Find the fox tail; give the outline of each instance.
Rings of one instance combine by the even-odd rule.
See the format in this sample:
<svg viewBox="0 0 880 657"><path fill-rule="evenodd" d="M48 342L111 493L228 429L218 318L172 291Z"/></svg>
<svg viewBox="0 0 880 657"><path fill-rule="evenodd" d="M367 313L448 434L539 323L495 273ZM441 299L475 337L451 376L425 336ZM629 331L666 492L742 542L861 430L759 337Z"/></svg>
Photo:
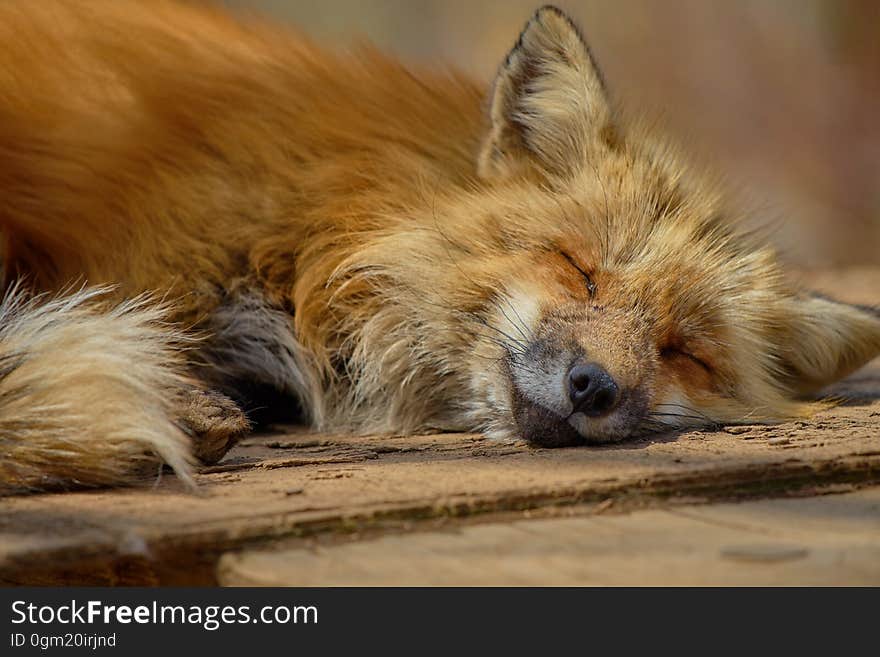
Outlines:
<svg viewBox="0 0 880 657"><path fill-rule="evenodd" d="M114 305L107 301L109 288L85 288L55 297L31 296L15 284L0 300L0 495L29 491L120 484L167 463L190 484L190 438L174 419L175 394L185 386L182 350L188 339L163 321L165 310L145 296Z"/></svg>

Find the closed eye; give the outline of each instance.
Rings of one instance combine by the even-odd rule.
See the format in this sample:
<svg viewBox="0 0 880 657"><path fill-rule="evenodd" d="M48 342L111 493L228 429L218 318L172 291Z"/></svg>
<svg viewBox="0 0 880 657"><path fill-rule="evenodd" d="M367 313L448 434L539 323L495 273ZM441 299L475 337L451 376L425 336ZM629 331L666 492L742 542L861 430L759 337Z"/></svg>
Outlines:
<svg viewBox="0 0 880 657"><path fill-rule="evenodd" d="M596 284L592 279L590 274L579 266L575 261L568 253L562 252L562 256L578 271L585 281L588 292L591 298L596 295Z"/></svg>
<svg viewBox="0 0 880 657"><path fill-rule="evenodd" d="M689 352L679 348L668 347L661 350L661 358L668 359L679 357L687 358L692 362L700 366L709 373L712 373L712 368L708 363Z"/></svg>

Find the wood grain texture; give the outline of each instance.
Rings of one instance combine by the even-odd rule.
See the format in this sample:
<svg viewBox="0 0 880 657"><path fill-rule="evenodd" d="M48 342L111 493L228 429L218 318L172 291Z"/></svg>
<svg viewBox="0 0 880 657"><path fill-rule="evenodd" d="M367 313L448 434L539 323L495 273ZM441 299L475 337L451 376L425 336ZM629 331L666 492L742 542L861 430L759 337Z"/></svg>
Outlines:
<svg viewBox="0 0 880 657"><path fill-rule="evenodd" d="M409 533L326 547L247 552L223 556L219 565L219 579L223 584L256 586L565 586L598 585L651 586L759 585L810 586L880 585L880 487L848 494L649 510L613 516L601 515L491 523L442 531Z"/></svg>

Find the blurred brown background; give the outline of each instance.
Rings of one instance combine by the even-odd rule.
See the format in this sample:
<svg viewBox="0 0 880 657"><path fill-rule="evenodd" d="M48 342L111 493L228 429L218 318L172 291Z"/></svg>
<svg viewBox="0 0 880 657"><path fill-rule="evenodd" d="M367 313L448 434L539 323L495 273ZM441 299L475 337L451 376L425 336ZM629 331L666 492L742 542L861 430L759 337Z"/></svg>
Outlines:
<svg viewBox="0 0 880 657"><path fill-rule="evenodd" d="M726 173L732 188L754 209L751 222L774 225L776 242L790 261L803 266L880 264L880 0L559 0L557 4L578 20L608 80L613 94L629 108L635 107L661 119L676 140ZM257 11L295 23L314 36L336 45L364 38L414 61L449 62L488 80L539 0L321 0L225 0L226 5Z"/></svg>

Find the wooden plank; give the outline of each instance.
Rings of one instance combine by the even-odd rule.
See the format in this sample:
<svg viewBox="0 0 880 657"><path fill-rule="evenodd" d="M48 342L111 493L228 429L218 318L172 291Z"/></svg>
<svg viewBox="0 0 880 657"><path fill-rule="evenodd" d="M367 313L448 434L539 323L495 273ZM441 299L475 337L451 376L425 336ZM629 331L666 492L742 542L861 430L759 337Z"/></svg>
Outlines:
<svg viewBox="0 0 880 657"><path fill-rule="evenodd" d="M219 563L219 582L229 585L313 586L450 586L517 585L527 586L606 585L880 585L880 487L848 494L643 511L622 515L543 519L484 524L451 530L388 535L369 540L344 544L225 555Z"/></svg>

